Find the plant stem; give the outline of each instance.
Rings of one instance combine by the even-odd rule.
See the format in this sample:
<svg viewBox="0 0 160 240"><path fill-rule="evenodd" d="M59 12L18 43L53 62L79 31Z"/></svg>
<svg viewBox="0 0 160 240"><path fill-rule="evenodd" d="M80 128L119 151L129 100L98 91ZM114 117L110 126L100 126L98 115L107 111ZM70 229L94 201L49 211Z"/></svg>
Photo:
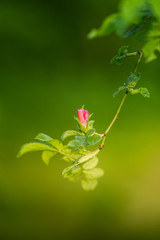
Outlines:
<svg viewBox="0 0 160 240"><path fill-rule="evenodd" d="M116 120L118 120L118 117L122 107L127 96L128 92L129 91L126 91L119 106L117 111L113 119L108 127L104 133L103 136L101 146L100 144L99 149L103 149L106 138L107 135L112 127ZM135 53L132 53L132 56L136 56L138 55L139 57L134 69L133 73L135 74L137 70L139 64L143 55L143 52L141 51L139 51Z"/></svg>
<svg viewBox="0 0 160 240"><path fill-rule="evenodd" d="M127 53L126 56L127 57L137 56L138 54L138 52L134 52L132 53Z"/></svg>
<svg viewBox="0 0 160 240"><path fill-rule="evenodd" d="M118 117L122 107L127 95L127 92L126 92L122 100L116 113L114 117L109 126L104 133L101 145L100 145L99 149L102 149L104 146L105 140L108 133L115 122L117 119L118 121Z"/></svg>
<svg viewBox="0 0 160 240"><path fill-rule="evenodd" d="M142 58L143 54L143 52L141 51L136 52L138 53L139 57L133 72L135 74L137 70L139 64Z"/></svg>

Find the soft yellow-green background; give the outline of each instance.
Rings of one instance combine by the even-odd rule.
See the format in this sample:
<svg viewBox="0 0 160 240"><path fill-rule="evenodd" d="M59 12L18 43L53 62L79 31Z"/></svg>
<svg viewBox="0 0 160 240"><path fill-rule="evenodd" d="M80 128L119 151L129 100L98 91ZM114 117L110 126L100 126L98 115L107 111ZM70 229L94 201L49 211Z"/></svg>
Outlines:
<svg viewBox="0 0 160 240"><path fill-rule="evenodd" d="M90 41L86 39L86 35L92 27L97 27L105 16L117 10L118 1L97 0L40 1L14 0L16 1L0 0L0 142L0 239L13 240L40 239L159 239L160 235L160 130L159 124L160 118L159 75L160 77L159 59L149 64L142 63L139 69L143 75L138 86L147 87L151 93L151 99L146 99L140 96L128 96L118 120L108 136L104 150L99 155L100 161L99 166L104 168L105 174L99 181L97 189L93 192L86 192L81 189L80 183L71 183L61 177L61 172L68 165L56 156L47 168L41 159L39 153L30 153L20 159L15 158L21 144L32 141L39 132L43 132L55 138L60 138L62 132L68 129L76 129L76 123L73 117L78 109L84 104L90 113L94 112L95 125L97 132L103 132L112 119L122 97L122 94L113 99L112 94L126 79L132 70L136 59L130 60L123 67L109 65L109 61L121 45L129 45L131 52L140 49L141 45L132 39L120 39L113 34L107 38Z"/></svg>

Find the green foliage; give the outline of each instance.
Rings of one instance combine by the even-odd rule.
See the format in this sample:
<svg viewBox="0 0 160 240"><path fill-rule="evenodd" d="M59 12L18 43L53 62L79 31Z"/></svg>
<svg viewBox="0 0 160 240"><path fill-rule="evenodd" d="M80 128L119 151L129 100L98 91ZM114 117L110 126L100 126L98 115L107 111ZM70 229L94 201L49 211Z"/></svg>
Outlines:
<svg viewBox="0 0 160 240"><path fill-rule="evenodd" d="M100 136L96 134L93 135L88 137L87 140L87 144L88 146L97 144L97 143L101 141L101 136Z"/></svg>
<svg viewBox="0 0 160 240"><path fill-rule="evenodd" d="M150 94L147 88L141 88L137 89L134 89L130 90L130 93L133 94L140 94L144 97L145 97L149 98L150 96Z"/></svg>
<svg viewBox="0 0 160 240"><path fill-rule="evenodd" d="M68 130L64 132L61 137L62 141L63 141L67 138L73 136L81 134L77 131L73 130Z"/></svg>
<svg viewBox="0 0 160 240"><path fill-rule="evenodd" d="M124 82L124 86L120 87L113 95L114 96L120 92L121 91L126 90L127 92L131 92L136 85L140 78L140 74L139 73L137 74L131 73L131 74L128 78L126 82L125 84Z"/></svg>
<svg viewBox="0 0 160 240"><path fill-rule="evenodd" d="M112 58L110 63L112 64L115 63L119 65L121 65L123 63L127 56L128 50L128 46L123 46L118 50L118 54Z"/></svg>
<svg viewBox="0 0 160 240"><path fill-rule="evenodd" d="M106 36L110 34L112 32L116 30L116 25L118 22L119 18L118 14L113 14L111 15L104 20L100 28L98 29L92 29L90 33L88 34L88 38L91 39L95 38L96 37Z"/></svg>
<svg viewBox="0 0 160 240"><path fill-rule="evenodd" d="M37 140L47 142L51 140L52 140L52 138L45 134L41 133L39 134L34 138Z"/></svg>
<svg viewBox="0 0 160 240"><path fill-rule="evenodd" d="M42 159L46 165L48 165L50 161L51 158L56 154L57 154L57 152L47 151L43 151L42 154Z"/></svg>
<svg viewBox="0 0 160 240"><path fill-rule="evenodd" d="M97 29L94 28L88 35L88 39L93 39L97 37L103 37L108 35L114 32L120 36L125 38L133 36L138 40L143 41L144 43L142 48L146 62L152 61L157 58L156 52L160 52L160 0L121 0L118 13L111 14L110 16L106 17L99 28ZM124 58L118 55L111 60L115 63L120 64L123 62Z"/></svg>
<svg viewBox="0 0 160 240"><path fill-rule="evenodd" d="M49 164L51 158L58 153L62 155L62 159L70 163L70 165L63 170L62 175L70 181L74 181L81 180L82 186L85 190L93 190L97 185L97 179L103 175L103 171L96 167L98 163L98 158L95 156L99 153L99 149L94 150L96 151L91 151L85 148L96 144L102 140L102 136L98 134L93 126L94 121L90 119L92 115L90 113L87 123L86 127L80 123L79 119L75 117L75 118L78 123L78 131L72 130L68 130L63 133L61 137L62 141L66 140L69 136L73 138L65 145L60 141L52 138L45 134L41 133L36 136L36 139L41 142L31 143L23 145L18 155L19 157L28 152L35 151L42 151L42 158L43 162L47 165Z"/></svg>
<svg viewBox="0 0 160 240"><path fill-rule="evenodd" d="M87 191L94 190L96 187L98 183L97 179L82 179L81 182L82 188Z"/></svg>
<svg viewBox="0 0 160 240"><path fill-rule="evenodd" d="M90 160L87 162L83 164L83 169L91 169L97 166L98 162L98 158L96 156L94 157Z"/></svg>
<svg viewBox="0 0 160 240"><path fill-rule="evenodd" d="M26 153L36 151L44 151L42 150L49 151L58 151L49 144L45 143L37 143L35 142L33 143L24 144L21 148L18 154L18 157L20 157Z"/></svg>

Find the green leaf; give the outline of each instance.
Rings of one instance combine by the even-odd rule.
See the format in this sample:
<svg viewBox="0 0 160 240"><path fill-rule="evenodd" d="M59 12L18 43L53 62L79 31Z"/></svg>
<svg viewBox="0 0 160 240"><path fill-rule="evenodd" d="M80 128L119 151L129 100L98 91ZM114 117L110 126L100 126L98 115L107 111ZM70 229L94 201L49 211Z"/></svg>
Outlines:
<svg viewBox="0 0 160 240"><path fill-rule="evenodd" d="M147 63L152 61L156 59L157 58L156 51L159 52L160 52L160 38L154 38L156 39L149 40L143 47L144 56L146 60Z"/></svg>
<svg viewBox="0 0 160 240"><path fill-rule="evenodd" d="M72 168L73 170L74 165L70 165L72 166L69 166L63 170L62 175L64 175L70 171Z"/></svg>
<svg viewBox="0 0 160 240"><path fill-rule="evenodd" d="M80 167L78 167L78 168L70 170L70 172L68 172L68 173L64 175L64 177L73 182L79 180L81 177L82 172Z"/></svg>
<svg viewBox="0 0 160 240"><path fill-rule="evenodd" d="M158 0L152 0L152 4L154 9L155 15L156 13L157 19L158 17L160 21L160 1Z"/></svg>
<svg viewBox="0 0 160 240"><path fill-rule="evenodd" d="M83 145L85 141L85 135L84 137L82 136L78 136L81 137L83 138L79 138L79 140L77 135L76 138L76 139L69 142L68 145L68 146L78 149L79 147L83 147Z"/></svg>
<svg viewBox="0 0 160 240"><path fill-rule="evenodd" d="M98 29L93 28L88 34L87 37L89 39L93 39L97 37L98 37L99 33Z"/></svg>
<svg viewBox="0 0 160 240"><path fill-rule="evenodd" d="M72 165L73 166L68 167L65 169L64 170L62 174L64 175L64 178L66 178L71 181L75 181L79 179L81 176L81 172L82 174L81 168L77 166L76 167Z"/></svg>
<svg viewBox="0 0 160 240"><path fill-rule="evenodd" d="M100 138L102 137L96 134L95 134L91 136L90 135L87 139L87 142L89 146L92 145L94 145L101 141L102 138Z"/></svg>
<svg viewBox="0 0 160 240"><path fill-rule="evenodd" d="M87 191L90 191L95 189L97 185L98 184L97 179L82 179L81 182L82 188Z"/></svg>
<svg viewBox="0 0 160 240"><path fill-rule="evenodd" d="M49 136L45 134L41 133L40 133L34 138L40 141L44 141L48 142L49 141L53 139Z"/></svg>
<svg viewBox="0 0 160 240"><path fill-rule="evenodd" d="M92 168L94 169L87 170L83 170L83 172L85 175L87 179L93 179L102 177L104 174L104 173L103 169L99 168Z"/></svg>
<svg viewBox="0 0 160 240"><path fill-rule="evenodd" d="M68 130L64 132L61 137L62 141L63 141L67 138L73 136L81 134L77 131L73 130Z"/></svg>
<svg viewBox="0 0 160 240"><path fill-rule="evenodd" d="M122 46L118 51L118 55L114 56L111 60L110 62L111 64L115 63L119 65L121 65L123 63L127 56L128 50L128 46Z"/></svg>
<svg viewBox="0 0 160 240"><path fill-rule="evenodd" d="M118 16L117 14L113 14L109 16L108 16L103 22L99 29L95 29L95 28L91 30L92 31L88 34L88 38L91 39L96 38L94 37L106 36L108 35L115 30L116 26L115 28L115 21L117 20Z"/></svg>
<svg viewBox="0 0 160 240"><path fill-rule="evenodd" d="M55 151L55 149L53 147L46 143L39 143L33 142L35 143L28 143L23 145L20 150L17 157L21 157L23 155L28 152L39 151L47 150L51 151Z"/></svg>
<svg viewBox="0 0 160 240"><path fill-rule="evenodd" d="M150 96L150 94L147 88L140 88L138 89L140 94L144 97L145 97L149 98Z"/></svg>
<svg viewBox="0 0 160 240"><path fill-rule="evenodd" d="M95 113L91 113L91 115L90 113L87 121L89 121L93 115Z"/></svg>
<svg viewBox="0 0 160 240"><path fill-rule="evenodd" d="M89 130L86 132L86 137L88 137L92 135L95 131L95 129L93 128Z"/></svg>
<svg viewBox="0 0 160 240"><path fill-rule="evenodd" d="M67 156L63 156L62 159L68 162L73 162L74 160Z"/></svg>
<svg viewBox="0 0 160 240"><path fill-rule="evenodd" d="M130 93L136 85L140 78L140 73L136 74L132 73L131 74L128 78L125 84L123 85L125 86L120 87L113 95L114 98L115 96L115 95L119 93L121 91L126 89L126 91L127 89Z"/></svg>
<svg viewBox="0 0 160 240"><path fill-rule="evenodd" d="M83 165L83 169L91 169L96 167L98 163L98 158L97 157L93 157L93 158L84 164Z"/></svg>
<svg viewBox="0 0 160 240"><path fill-rule="evenodd" d="M138 25L132 28L128 31L125 33L124 38L127 38L133 35L134 35L144 27L145 23L143 22Z"/></svg>
<svg viewBox="0 0 160 240"><path fill-rule="evenodd" d="M53 140L49 141L50 144L59 151L62 151L63 150L63 146L62 142L56 139L51 139Z"/></svg>
<svg viewBox="0 0 160 240"><path fill-rule="evenodd" d="M58 152L47 151L43 151L42 154L42 159L46 165L48 165L50 161L50 159Z"/></svg>
<svg viewBox="0 0 160 240"><path fill-rule="evenodd" d="M132 24L136 24L140 22L142 19L142 11L145 6L146 6L146 2L148 1L144 0L124 0L122 1L121 2L120 9L123 19L126 23L128 25L132 23Z"/></svg>
<svg viewBox="0 0 160 240"><path fill-rule="evenodd" d="M131 89L130 92L132 94L140 94L144 97L145 97L149 98L150 96L150 94L147 88L140 88L138 89Z"/></svg>
<svg viewBox="0 0 160 240"><path fill-rule="evenodd" d="M96 150L84 156L83 156L79 159L77 164L80 164L87 161L92 158L98 154L100 150L98 149L96 149Z"/></svg>
<svg viewBox="0 0 160 240"><path fill-rule="evenodd" d="M132 72L130 76L129 76L125 85L126 88L134 88L139 80L140 78L140 73L135 74L133 73Z"/></svg>

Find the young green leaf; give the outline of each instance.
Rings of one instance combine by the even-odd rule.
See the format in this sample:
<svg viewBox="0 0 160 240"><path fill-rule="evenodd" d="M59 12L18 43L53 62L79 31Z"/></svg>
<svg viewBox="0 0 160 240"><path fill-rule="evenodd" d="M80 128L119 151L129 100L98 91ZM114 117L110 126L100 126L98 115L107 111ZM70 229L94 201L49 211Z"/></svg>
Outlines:
<svg viewBox="0 0 160 240"><path fill-rule="evenodd" d="M150 94L147 88L139 88L138 90L140 94L144 97L145 97L149 98L150 96Z"/></svg>
<svg viewBox="0 0 160 240"><path fill-rule="evenodd" d="M63 150L63 146L62 142L56 139L51 139L53 140L49 141L50 144L59 151L62 151Z"/></svg>
<svg viewBox="0 0 160 240"><path fill-rule="evenodd" d="M74 165L70 165L72 166L69 166L62 171L62 175L64 175L68 173L68 171L69 173L72 168L73 170Z"/></svg>
<svg viewBox="0 0 160 240"><path fill-rule="evenodd" d="M110 62L111 64L115 63L119 65L121 65L123 63L127 56L128 50L128 46L122 46L118 51L118 55L114 56L111 60Z"/></svg>
<svg viewBox="0 0 160 240"><path fill-rule="evenodd" d="M137 74L131 73L126 82L124 85L125 86L120 87L113 95L114 98L116 94L117 95L120 91L127 89L126 90L130 92L130 91L134 90L133 89L136 85L140 78L140 73Z"/></svg>
<svg viewBox="0 0 160 240"><path fill-rule="evenodd" d="M96 167L98 163L98 158L97 157L93 157L93 158L84 164L83 165L83 169L91 169Z"/></svg>
<svg viewBox="0 0 160 240"><path fill-rule="evenodd" d="M117 14L113 14L109 16L103 21L103 22L99 29L95 29L95 28L91 30L92 31L88 34L88 38L91 39L98 37L110 35L109 34L112 32L116 29L116 22L118 21L119 15Z"/></svg>
<svg viewBox="0 0 160 240"><path fill-rule="evenodd" d="M71 181L73 182L79 180L81 177L82 171L80 167L74 168L76 169L72 168L71 170L64 174L64 178L66 178Z"/></svg>
<svg viewBox="0 0 160 240"><path fill-rule="evenodd" d="M85 162L92 158L98 154L100 150L98 149L97 149L92 152L86 155L81 157L78 161L78 164L84 163Z"/></svg>
<svg viewBox="0 0 160 240"><path fill-rule="evenodd" d="M150 96L150 94L147 88L140 88L138 89L131 89L130 92L132 94L140 94L144 97L145 97L149 98Z"/></svg>
<svg viewBox="0 0 160 240"><path fill-rule="evenodd" d="M86 137L88 137L92 135L95 131L95 129L93 128L91 129L89 129L86 133Z"/></svg>
<svg viewBox="0 0 160 240"><path fill-rule="evenodd" d="M160 37L156 38L158 37L156 37L150 40L144 45L142 50L143 50L145 58L146 58L146 61L147 63L152 61L156 59L157 57L156 52L160 52Z"/></svg>
<svg viewBox="0 0 160 240"><path fill-rule="evenodd" d="M102 139L100 135L95 134L91 136L90 135L87 139L87 142L88 146L97 144L97 143L101 141L101 139Z"/></svg>
<svg viewBox="0 0 160 240"><path fill-rule="evenodd" d="M95 189L97 185L98 184L97 179L82 179L81 182L82 188L87 191L90 191Z"/></svg>
<svg viewBox="0 0 160 240"><path fill-rule="evenodd" d="M46 165L48 165L50 161L50 159L58 152L47 151L43 151L42 154L42 159Z"/></svg>
<svg viewBox="0 0 160 240"><path fill-rule="evenodd" d="M28 152L37 151L41 151L45 150L48 151L46 150L51 151L55 151L57 150L50 145L46 143L37 143L35 142L33 143L24 144L21 148L19 152L17 157L21 157L23 155Z"/></svg>
<svg viewBox="0 0 160 240"><path fill-rule="evenodd" d="M85 175L87 179L91 179L98 178L102 177L104 174L104 173L103 169L99 168L92 168L94 169L84 170L83 171L83 172Z"/></svg>
<svg viewBox="0 0 160 240"><path fill-rule="evenodd" d="M41 133L40 133L34 138L40 141L42 141L47 142L52 140L53 139L49 136L45 134Z"/></svg>
<svg viewBox="0 0 160 240"><path fill-rule="evenodd" d="M61 137L62 141L63 141L67 138L73 136L81 134L80 133L80 132L73 130L68 130L64 132Z"/></svg>

